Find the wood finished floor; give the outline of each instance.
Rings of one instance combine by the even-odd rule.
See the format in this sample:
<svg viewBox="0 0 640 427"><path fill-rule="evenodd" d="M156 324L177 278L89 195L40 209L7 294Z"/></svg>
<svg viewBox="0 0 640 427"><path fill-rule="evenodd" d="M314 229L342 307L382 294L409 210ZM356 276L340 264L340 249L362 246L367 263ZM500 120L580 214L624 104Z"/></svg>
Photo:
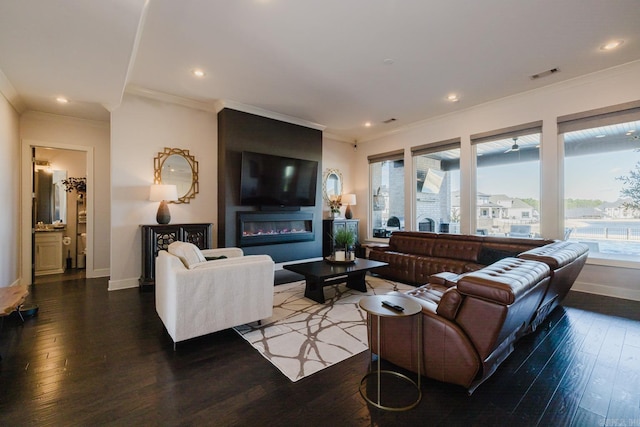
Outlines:
<svg viewBox="0 0 640 427"><path fill-rule="evenodd" d="M363 426L367 425L516 426L640 426L640 303L573 292L536 333L524 338L498 371L469 398L462 388L425 379L422 384L423 399L417 408L404 413L386 412L367 406L357 390L361 378L367 371L369 354L365 352L293 384L231 329L183 343L174 353L171 342L155 312L153 292L140 293L136 289L107 292L107 279L71 279L43 284L32 290L30 301L39 305L39 314L23 323L13 316L5 318L0 338L0 426L136 425Z"/></svg>

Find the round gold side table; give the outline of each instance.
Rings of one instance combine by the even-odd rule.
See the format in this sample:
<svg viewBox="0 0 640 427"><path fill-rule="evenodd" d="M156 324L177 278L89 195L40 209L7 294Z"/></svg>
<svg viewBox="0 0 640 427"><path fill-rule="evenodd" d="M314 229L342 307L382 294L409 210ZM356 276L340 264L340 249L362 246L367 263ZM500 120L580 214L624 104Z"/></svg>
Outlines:
<svg viewBox="0 0 640 427"><path fill-rule="evenodd" d="M361 379L359 390L361 395L367 402L380 409L392 411L405 411L414 408L420 401L422 396L420 383L422 358L422 317L417 315L418 329L418 362L417 383L402 373L388 370L382 370L380 364L380 325L382 317L393 318L399 318L413 316L421 313L421 305L408 297L392 295L376 295L362 298L359 303L360 307L367 312L367 322L370 353L370 365L369 372ZM391 406L383 405L381 401L381 375L392 375L412 384L417 389L418 397L414 402L405 406ZM377 369L373 371L373 349L371 348L372 328L372 316L377 316ZM374 376L377 378L377 401L372 400L367 394L366 387L368 379ZM401 306L404 310L401 311L390 308L382 304L383 300L389 302L395 305Z"/></svg>

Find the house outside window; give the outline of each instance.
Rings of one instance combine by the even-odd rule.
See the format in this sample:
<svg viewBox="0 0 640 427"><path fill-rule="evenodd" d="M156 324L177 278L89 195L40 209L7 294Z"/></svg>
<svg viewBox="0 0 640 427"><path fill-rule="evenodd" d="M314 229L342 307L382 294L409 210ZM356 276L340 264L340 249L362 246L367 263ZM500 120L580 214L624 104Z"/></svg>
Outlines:
<svg viewBox="0 0 640 427"><path fill-rule="evenodd" d="M533 122L509 128L470 136L476 158L476 233L482 235L521 237L540 237L540 151L542 122Z"/></svg>
<svg viewBox="0 0 640 427"><path fill-rule="evenodd" d="M564 150L564 216L565 238L589 245L589 258L598 258L637 261L640 254L640 187L640 104L614 112L604 111L600 115L592 112L558 118L558 128Z"/></svg>
<svg viewBox="0 0 640 427"><path fill-rule="evenodd" d="M414 166L416 187L415 194L414 216L416 220L415 230L422 231L453 233L460 233L460 138L411 148Z"/></svg>
<svg viewBox="0 0 640 427"><path fill-rule="evenodd" d="M388 238L393 231L405 230L404 217L404 204L405 200L404 185L404 150L369 156L370 187L373 191L370 215L371 220L369 234L373 238Z"/></svg>

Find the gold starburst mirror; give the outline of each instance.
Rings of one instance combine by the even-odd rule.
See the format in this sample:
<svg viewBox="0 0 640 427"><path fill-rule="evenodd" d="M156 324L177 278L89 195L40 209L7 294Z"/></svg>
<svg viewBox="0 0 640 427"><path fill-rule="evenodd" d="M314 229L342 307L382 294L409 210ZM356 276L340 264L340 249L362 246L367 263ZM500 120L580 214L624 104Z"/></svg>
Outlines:
<svg viewBox="0 0 640 427"><path fill-rule="evenodd" d="M189 203L199 191L198 176L198 163L193 156L189 154L189 150L183 149L165 147L163 152L159 152L157 157L154 158L154 183L159 184L172 184L177 186L178 200L171 203Z"/></svg>

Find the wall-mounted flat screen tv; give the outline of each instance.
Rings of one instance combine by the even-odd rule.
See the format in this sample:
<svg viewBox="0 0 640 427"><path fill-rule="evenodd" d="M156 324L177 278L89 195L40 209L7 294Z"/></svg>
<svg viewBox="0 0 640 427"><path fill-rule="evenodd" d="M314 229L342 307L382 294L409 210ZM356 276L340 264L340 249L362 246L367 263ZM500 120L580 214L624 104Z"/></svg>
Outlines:
<svg viewBox="0 0 640 427"><path fill-rule="evenodd" d="M316 161L285 157L253 152L242 152L241 179L241 204L255 206L280 206L284 207L305 206L315 206L317 182L318 162Z"/></svg>

